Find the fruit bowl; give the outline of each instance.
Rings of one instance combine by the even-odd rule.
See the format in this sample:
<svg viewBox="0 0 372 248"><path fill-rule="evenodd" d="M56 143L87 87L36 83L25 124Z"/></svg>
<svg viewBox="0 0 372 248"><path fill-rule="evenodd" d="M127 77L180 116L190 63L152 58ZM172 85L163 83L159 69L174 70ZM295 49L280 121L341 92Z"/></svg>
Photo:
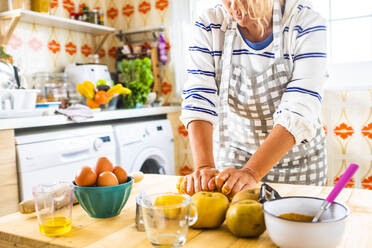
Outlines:
<svg viewBox="0 0 372 248"><path fill-rule="evenodd" d="M82 208L87 212L90 217L95 218L107 218L119 215L122 209L125 205L129 197L131 192L134 178L129 176L127 182L117 185L113 186L95 187L84 187L76 185L75 181L73 182L75 195Z"/></svg>

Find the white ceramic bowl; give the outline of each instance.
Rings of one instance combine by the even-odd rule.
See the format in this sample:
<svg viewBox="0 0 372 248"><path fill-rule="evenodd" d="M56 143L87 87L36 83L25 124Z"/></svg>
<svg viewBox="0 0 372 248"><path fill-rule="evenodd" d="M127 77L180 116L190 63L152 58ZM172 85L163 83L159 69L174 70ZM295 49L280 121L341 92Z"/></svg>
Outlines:
<svg viewBox="0 0 372 248"><path fill-rule="evenodd" d="M31 110L35 109L37 94L40 90L30 89L9 89L5 90L0 90L0 110L14 110L18 111Z"/></svg>
<svg viewBox="0 0 372 248"><path fill-rule="evenodd" d="M345 205L335 202L331 206L321 217L320 222L316 223L296 221L284 219L279 217L281 214L294 213L315 216L321 205L324 199L319 198L295 196L297 197L285 197L273 200L267 201L263 204L265 222L268 233L274 243L282 248L329 248L336 247L341 240L343 235L347 218L349 215L349 209Z"/></svg>

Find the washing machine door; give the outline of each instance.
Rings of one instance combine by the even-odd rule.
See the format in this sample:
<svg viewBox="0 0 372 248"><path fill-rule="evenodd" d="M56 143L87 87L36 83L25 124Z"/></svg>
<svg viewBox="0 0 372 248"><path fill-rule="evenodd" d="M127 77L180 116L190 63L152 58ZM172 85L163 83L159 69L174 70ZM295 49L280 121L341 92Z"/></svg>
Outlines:
<svg viewBox="0 0 372 248"><path fill-rule="evenodd" d="M160 150L156 148L148 148L143 151L139 153L134 162L132 169L135 171L142 171L143 173L160 174L170 174L169 165L169 161L167 161L166 157L161 150Z"/></svg>

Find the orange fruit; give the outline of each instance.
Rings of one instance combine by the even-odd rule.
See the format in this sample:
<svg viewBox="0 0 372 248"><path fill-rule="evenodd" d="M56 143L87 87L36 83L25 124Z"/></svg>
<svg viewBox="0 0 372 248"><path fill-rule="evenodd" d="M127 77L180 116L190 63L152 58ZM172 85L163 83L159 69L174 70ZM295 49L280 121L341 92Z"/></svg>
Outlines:
<svg viewBox="0 0 372 248"><path fill-rule="evenodd" d="M87 104L89 108L94 109L99 108L100 104L91 99L87 99Z"/></svg>
<svg viewBox="0 0 372 248"><path fill-rule="evenodd" d="M109 98L108 97L106 92L102 90L98 91L97 91L94 98L95 102L96 102L100 104L105 104L107 103Z"/></svg>

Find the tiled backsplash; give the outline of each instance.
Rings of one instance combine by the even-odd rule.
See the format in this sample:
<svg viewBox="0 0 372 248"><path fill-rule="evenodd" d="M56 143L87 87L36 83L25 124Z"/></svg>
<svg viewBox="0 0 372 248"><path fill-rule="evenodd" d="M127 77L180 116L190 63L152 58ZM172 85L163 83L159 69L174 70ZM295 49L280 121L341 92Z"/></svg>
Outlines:
<svg viewBox="0 0 372 248"><path fill-rule="evenodd" d="M339 180L340 176L350 163L356 163L360 165L360 168L347 187L363 188L372 190L372 90L337 90L339 91L331 90L325 92L323 104L323 121L326 134L328 158L328 185L333 185Z"/></svg>

